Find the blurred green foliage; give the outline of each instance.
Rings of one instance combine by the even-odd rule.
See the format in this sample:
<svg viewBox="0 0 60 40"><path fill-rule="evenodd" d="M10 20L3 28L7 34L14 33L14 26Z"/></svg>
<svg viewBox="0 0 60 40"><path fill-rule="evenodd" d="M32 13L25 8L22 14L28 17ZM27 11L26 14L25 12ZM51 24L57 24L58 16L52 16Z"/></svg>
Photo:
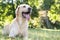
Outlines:
<svg viewBox="0 0 60 40"><path fill-rule="evenodd" d="M50 20L52 25L54 26L52 27L60 28L60 17L59 19L60 15L60 1L58 0L25 0L23 3L29 4L32 8L31 20L29 22L29 27L34 28L39 28L41 24L40 23L40 19L39 21L40 17L39 19L39 12L38 14L39 10L48 10L48 14L49 20ZM11 22L12 20L15 16L15 10L18 5L21 4L20 0L16 0L16 3L13 3L13 0L12 3L8 3L8 2L5 3L1 0L0 3L0 26L2 26L7 22Z"/></svg>
<svg viewBox="0 0 60 40"><path fill-rule="evenodd" d="M59 29L60 27L60 4L59 0L55 0L55 3L52 5L51 6L49 13L48 11L49 15L48 13L49 18L53 24L53 26L54 26Z"/></svg>
<svg viewBox="0 0 60 40"><path fill-rule="evenodd" d="M7 4L1 2L0 5L0 26L3 26L5 22L11 22L11 21L13 18L14 12L13 14L12 4L7 3Z"/></svg>

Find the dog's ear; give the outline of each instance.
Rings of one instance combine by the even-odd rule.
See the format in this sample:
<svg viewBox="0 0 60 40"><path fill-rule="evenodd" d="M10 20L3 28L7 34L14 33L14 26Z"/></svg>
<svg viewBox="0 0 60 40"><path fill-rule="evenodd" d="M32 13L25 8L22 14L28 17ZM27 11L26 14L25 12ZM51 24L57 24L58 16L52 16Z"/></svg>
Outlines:
<svg viewBox="0 0 60 40"><path fill-rule="evenodd" d="M20 7L18 6L15 12L17 18L18 15L19 17L19 11Z"/></svg>

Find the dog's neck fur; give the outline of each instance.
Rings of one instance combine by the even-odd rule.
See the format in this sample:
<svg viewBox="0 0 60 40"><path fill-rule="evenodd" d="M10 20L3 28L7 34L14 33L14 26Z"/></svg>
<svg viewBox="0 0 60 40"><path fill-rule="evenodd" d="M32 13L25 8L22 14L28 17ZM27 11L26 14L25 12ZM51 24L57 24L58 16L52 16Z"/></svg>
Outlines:
<svg viewBox="0 0 60 40"><path fill-rule="evenodd" d="M20 26L21 24L26 22L27 21L29 20L25 20L27 19L20 17L22 16L18 16L17 18L16 16L16 20Z"/></svg>
<svg viewBox="0 0 60 40"><path fill-rule="evenodd" d="M20 26L24 23L27 23L29 21L25 19L27 18L23 18L21 14L17 13L16 16L16 20L19 26Z"/></svg>

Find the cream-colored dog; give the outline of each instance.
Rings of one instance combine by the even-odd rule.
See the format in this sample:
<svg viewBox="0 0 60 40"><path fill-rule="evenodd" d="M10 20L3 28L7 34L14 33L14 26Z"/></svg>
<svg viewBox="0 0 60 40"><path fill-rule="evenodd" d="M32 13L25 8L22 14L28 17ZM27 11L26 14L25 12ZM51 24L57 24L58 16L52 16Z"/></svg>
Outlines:
<svg viewBox="0 0 60 40"><path fill-rule="evenodd" d="M30 17L31 12L32 10L30 6L26 4L22 4L18 6L15 12L16 14L16 18L11 22L13 23L5 25L4 30L3 28L3 33L4 35L7 34L10 36L8 37L13 37L13 39L16 35L20 35L23 36L24 40L27 40L28 36L28 21Z"/></svg>

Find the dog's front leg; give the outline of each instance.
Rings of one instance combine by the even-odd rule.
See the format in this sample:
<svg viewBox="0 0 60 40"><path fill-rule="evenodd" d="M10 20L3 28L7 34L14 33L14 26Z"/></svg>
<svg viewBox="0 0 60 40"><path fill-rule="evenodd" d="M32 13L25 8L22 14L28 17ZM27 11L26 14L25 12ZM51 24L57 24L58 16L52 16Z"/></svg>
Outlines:
<svg viewBox="0 0 60 40"><path fill-rule="evenodd" d="M24 36L23 39L24 40L28 40L28 36Z"/></svg>
<svg viewBox="0 0 60 40"><path fill-rule="evenodd" d="M11 29L9 35L9 37L15 38L16 35L18 35L18 29L14 27L14 28Z"/></svg>
<svg viewBox="0 0 60 40"><path fill-rule="evenodd" d="M28 37L24 37L23 40L28 40Z"/></svg>
<svg viewBox="0 0 60 40"><path fill-rule="evenodd" d="M28 40L28 32L25 32L23 35L23 40Z"/></svg>

